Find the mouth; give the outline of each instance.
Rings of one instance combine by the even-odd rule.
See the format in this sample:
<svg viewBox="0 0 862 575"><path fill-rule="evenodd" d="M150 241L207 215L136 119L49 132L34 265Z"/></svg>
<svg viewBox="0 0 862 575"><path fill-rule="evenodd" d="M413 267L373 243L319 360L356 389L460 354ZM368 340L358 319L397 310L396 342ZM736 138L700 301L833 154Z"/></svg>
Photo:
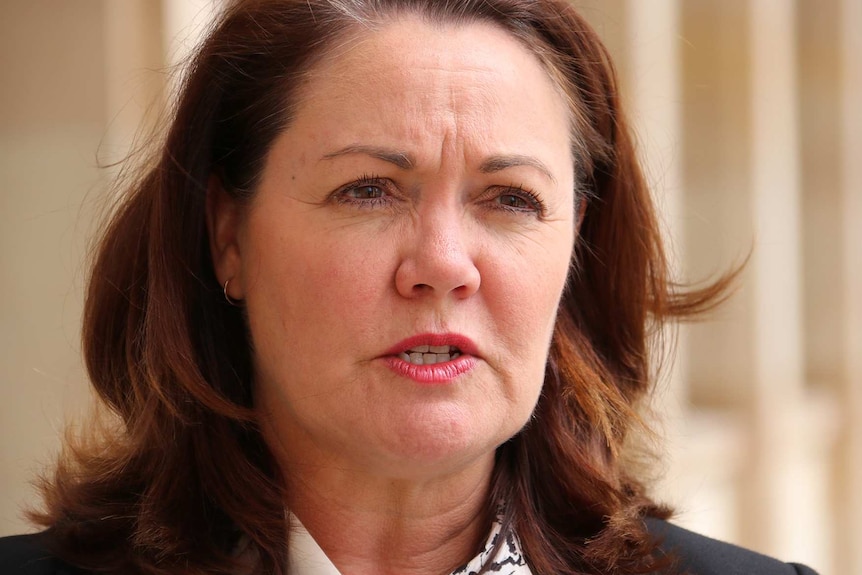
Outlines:
<svg viewBox="0 0 862 575"><path fill-rule="evenodd" d="M398 354L400 359L413 365L430 365L452 361L462 354L461 350L456 346L444 345L439 346L429 345L418 345Z"/></svg>
<svg viewBox="0 0 862 575"><path fill-rule="evenodd" d="M468 337L453 333L424 333L403 340L391 348L384 357L386 363L395 373L421 384L447 384L455 382L462 376L473 370L480 360L478 346Z"/></svg>
<svg viewBox="0 0 862 575"><path fill-rule="evenodd" d="M474 356L478 355L477 345L467 337L459 334L452 334L426 333L405 339L389 349L386 355L397 358L412 365L433 365L453 361L459 358Z"/></svg>

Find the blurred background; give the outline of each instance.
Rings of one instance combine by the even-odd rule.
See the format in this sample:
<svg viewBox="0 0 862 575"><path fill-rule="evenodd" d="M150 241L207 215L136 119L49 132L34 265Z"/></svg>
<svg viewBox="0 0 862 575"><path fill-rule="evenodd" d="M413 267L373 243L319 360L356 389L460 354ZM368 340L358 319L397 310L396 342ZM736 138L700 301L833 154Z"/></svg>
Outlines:
<svg viewBox="0 0 862 575"><path fill-rule="evenodd" d="M693 281L709 279L751 255L735 297L704 321L680 328L675 361L662 378L656 408L661 411L666 463L656 489L659 497L677 507L677 522L704 533L819 568L822 575L862 575L862 32L862 3L858 0L575 0L612 52L680 277ZM29 482L56 454L66 422L82 415L91 401L79 357L79 329L88 246L108 197L108 185L142 129L152 128L169 100L177 67L218 9L218 0L1 0L0 9L0 429L0 535L30 530L21 511L37 502Z"/></svg>

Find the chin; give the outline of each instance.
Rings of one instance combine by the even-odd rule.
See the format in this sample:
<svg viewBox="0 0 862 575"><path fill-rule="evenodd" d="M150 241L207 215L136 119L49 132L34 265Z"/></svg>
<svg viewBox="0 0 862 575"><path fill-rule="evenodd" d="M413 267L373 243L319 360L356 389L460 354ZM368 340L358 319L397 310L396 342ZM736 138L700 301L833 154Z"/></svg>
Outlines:
<svg viewBox="0 0 862 575"><path fill-rule="evenodd" d="M390 444L388 451L391 458L393 471L399 467L409 475L436 476L454 473L477 465L483 466L493 461L496 448L517 433L520 427L514 428L492 429L474 425L479 422L472 419L467 421L426 422L430 425L418 425L416 421L398 433L395 444Z"/></svg>

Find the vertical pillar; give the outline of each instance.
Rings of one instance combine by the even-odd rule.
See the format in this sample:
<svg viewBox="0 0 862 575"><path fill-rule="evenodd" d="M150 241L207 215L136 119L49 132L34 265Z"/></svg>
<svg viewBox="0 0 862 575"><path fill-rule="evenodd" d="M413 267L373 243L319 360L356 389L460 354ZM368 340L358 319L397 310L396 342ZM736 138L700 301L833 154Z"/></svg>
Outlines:
<svg viewBox="0 0 862 575"><path fill-rule="evenodd" d="M800 121L800 148L802 179L801 225L803 238L804 281L803 288L804 314L804 347L806 391L805 406L807 420L802 443L805 467L793 478L803 496L797 507L800 513L798 521L809 525L806 547L797 550L805 555L805 561L825 574L852 571L835 570L837 545L835 513L843 503L836 507L832 504L838 485L835 480L838 433L847 425L841 416L842 406L838 399L841 389L845 315L843 289L845 276L842 263L844 252L842 234L841 134L843 127L841 104L841 0L796 0Z"/></svg>
<svg viewBox="0 0 862 575"><path fill-rule="evenodd" d="M754 243L754 223L751 218L750 183L750 47L745 31L749 20L749 0L686 0L680 3L682 26L682 138L683 178L685 190L685 264L687 273L695 281L714 277L743 261ZM754 360L750 317L753 307L749 266L740 283L743 288L705 321L687 326L687 365L688 391L694 404L719 410L734 409L748 400Z"/></svg>
<svg viewBox="0 0 862 575"><path fill-rule="evenodd" d="M629 109L639 140L639 154L656 201L671 237L674 250L682 250L682 240L679 225L682 200L680 158L681 125L680 112L680 73L678 44L680 40L678 0L654 0L648 3L637 0L627 0L626 11L627 30L629 39L627 52ZM681 254L672 254L677 261Z"/></svg>
<svg viewBox="0 0 862 575"><path fill-rule="evenodd" d="M679 265L683 260L681 140L680 37L679 0L626 0L625 17L627 37L626 101L638 140L638 152L668 240L669 256L677 277L684 277ZM681 462L683 445L680 439L684 425L686 396L684 381L686 351L684 331L667 333L664 351L671 362L666 364L662 379L658 383L656 410L664 433L668 458L658 496L671 503L680 503L682 473Z"/></svg>
<svg viewBox="0 0 862 575"><path fill-rule="evenodd" d="M744 490L746 515L743 527L745 540L759 549L785 557L795 557L797 544L804 544L808 526L795 517L799 500L793 472L797 467L801 400L804 386L802 354L800 187L796 88L795 3L784 0L750 0L749 9L751 144L751 209L756 231L754 252L750 263L752 276L754 368L748 408L752 452L748 467L749 477Z"/></svg>
<svg viewBox="0 0 862 575"><path fill-rule="evenodd" d="M682 172L684 195L685 266L688 277L696 281L712 278L740 263L751 248L754 234L750 203L750 152L749 45L745 30L749 19L748 0L686 0L680 3L681 38L679 46L681 54ZM754 362L753 337L751 327L752 293L741 288L731 299L702 321L685 327L685 390L692 404L685 420L681 488L680 520L693 530L738 543L747 543L739 528L744 522L745 506L740 506L740 479L745 462L744 430L740 424L742 408L748 402ZM740 284L747 288L750 284L750 268Z"/></svg>
<svg viewBox="0 0 862 575"><path fill-rule="evenodd" d="M840 550L838 573L862 573L862 546L858 545L862 529L862 421L862 107L862 34L862 3L857 0L841 0L842 71L843 81L842 106L843 132L842 136L843 240L844 254L843 269L844 273L843 296L845 310L841 403L844 408L845 428L838 456L839 464L838 546Z"/></svg>

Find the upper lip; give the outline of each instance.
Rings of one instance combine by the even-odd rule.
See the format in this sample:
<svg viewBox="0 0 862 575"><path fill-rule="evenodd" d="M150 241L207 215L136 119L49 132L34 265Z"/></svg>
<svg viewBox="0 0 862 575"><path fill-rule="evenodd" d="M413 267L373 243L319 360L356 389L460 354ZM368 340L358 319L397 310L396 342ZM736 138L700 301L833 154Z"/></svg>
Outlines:
<svg viewBox="0 0 862 575"><path fill-rule="evenodd" d="M450 333L427 333L409 337L397 343L388 350L385 355L397 355L408 351L416 347L424 345L435 346L449 346L457 348L461 353L474 356L478 355L478 350L476 344L466 336L460 334Z"/></svg>

